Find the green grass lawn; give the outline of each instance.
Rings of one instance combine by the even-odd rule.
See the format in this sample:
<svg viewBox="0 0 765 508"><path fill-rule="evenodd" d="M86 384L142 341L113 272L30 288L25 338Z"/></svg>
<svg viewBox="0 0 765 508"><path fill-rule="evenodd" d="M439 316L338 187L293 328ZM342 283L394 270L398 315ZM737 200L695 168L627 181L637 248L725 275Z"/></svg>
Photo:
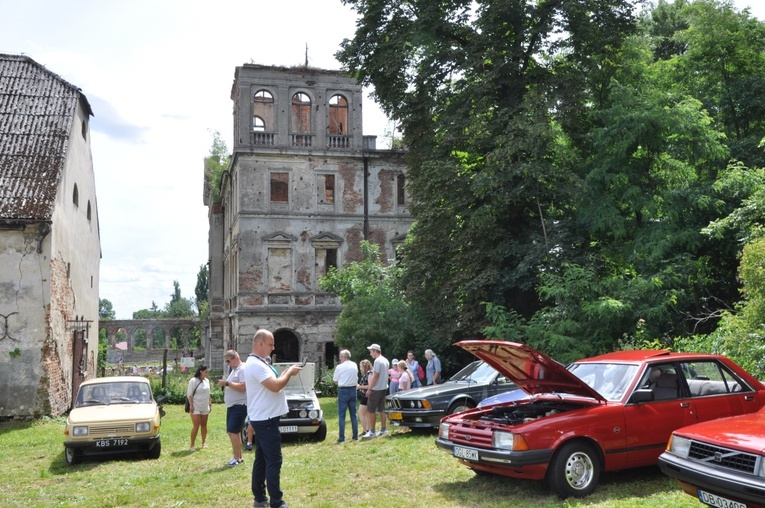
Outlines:
<svg viewBox="0 0 765 508"><path fill-rule="evenodd" d="M327 440L321 444L308 441L286 442L283 447L282 487L286 501L292 508L309 507L529 507L700 507L699 501L682 493L675 483L656 468L646 468L605 475L594 494L584 499L562 500L549 494L545 483L497 477L479 477L434 445L435 433L393 431L392 435L367 441L337 444L336 399L321 400L329 428ZM253 499L249 488L253 452L246 453L244 465L231 468L224 465L231 458L230 443L225 432L225 406L214 405L209 424L208 448L192 453L188 451L190 421L181 406L166 406L167 414L162 423L162 456L156 461L131 456L112 459L88 459L74 467L66 465L63 452L64 419L46 419L33 423L0 423L0 453L4 469L0 475L0 505L18 507L251 507ZM350 438L350 426L348 422L346 437Z"/></svg>

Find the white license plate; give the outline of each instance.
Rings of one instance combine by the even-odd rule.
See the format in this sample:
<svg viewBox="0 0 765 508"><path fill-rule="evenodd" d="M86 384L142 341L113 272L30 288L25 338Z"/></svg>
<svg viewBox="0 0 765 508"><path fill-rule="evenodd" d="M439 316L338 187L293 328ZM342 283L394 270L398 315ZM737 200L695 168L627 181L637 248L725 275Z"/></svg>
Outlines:
<svg viewBox="0 0 765 508"><path fill-rule="evenodd" d="M127 439L107 439L103 440L99 440L95 442L95 447L103 448L110 447L114 447L127 446L129 442Z"/></svg>
<svg viewBox="0 0 765 508"><path fill-rule="evenodd" d="M296 426L280 426L279 429L280 433L297 433L298 431L298 427Z"/></svg>
<svg viewBox="0 0 765 508"><path fill-rule="evenodd" d="M475 461L479 461L478 451L457 446L454 446L453 451L453 455L456 457Z"/></svg>
<svg viewBox="0 0 765 508"><path fill-rule="evenodd" d="M704 491L698 488L698 497L701 502L713 507L722 508L747 508L747 505L743 503L727 499Z"/></svg>

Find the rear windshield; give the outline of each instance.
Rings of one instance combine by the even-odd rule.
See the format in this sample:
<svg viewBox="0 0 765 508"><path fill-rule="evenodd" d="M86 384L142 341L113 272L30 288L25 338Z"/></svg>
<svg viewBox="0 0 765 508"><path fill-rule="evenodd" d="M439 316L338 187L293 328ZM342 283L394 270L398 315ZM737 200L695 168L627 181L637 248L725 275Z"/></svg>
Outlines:
<svg viewBox="0 0 765 508"><path fill-rule="evenodd" d="M112 383L100 383L81 386L78 395L76 402L76 407L95 405L152 403L152 395L149 387L146 383L136 382L114 382Z"/></svg>

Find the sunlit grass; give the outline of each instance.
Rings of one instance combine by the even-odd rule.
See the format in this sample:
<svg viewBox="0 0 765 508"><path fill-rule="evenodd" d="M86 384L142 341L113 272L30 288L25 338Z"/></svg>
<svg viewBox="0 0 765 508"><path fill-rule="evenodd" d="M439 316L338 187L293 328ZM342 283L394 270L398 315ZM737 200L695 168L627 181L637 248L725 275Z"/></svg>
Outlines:
<svg viewBox="0 0 765 508"><path fill-rule="evenodd" d="M672 480L662 475L657 468L646 468L605 475L599 488L589 498L563 500L551 495L543 482L523 481L497 477L480 477L434 446L434 433L393 431L392 435L363 442L337 443L336 400L322 399L328 425L328 439L322 443L303 441L285 443L282 482L285 498L292 508L307 507L484 507L698 507L698 501L682 493ZM252 452L245 455L246 465L230 468L225 465L231 455L229 439L225 433L225 406L219 404L214 406L209 425L208 448L194 453L188 452L190 421L181 406L166 406L167 414L162 423L162 456L157 460L147 460L135 456L112 459L87 459L78 466L67 466L63 454L64 419L46 419L33 423L0 423L0 449L4 470L0 476L0 505L14 507L169 507L252 506L250 487ZM349 422L346 426L346 438L350 437Z"/></svg>

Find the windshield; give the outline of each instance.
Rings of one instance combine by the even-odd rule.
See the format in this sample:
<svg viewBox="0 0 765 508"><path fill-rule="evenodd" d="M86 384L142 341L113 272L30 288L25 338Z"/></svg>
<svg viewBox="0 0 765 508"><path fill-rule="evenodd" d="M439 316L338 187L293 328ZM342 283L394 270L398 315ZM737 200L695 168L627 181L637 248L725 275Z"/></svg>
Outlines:
<svg viewBox="0 0 765 508"><path fill-rule="evenodd" d="M606 399L610 401L620 401L623 397L626 391L638 370L638 366L633 364L582 363L573 363L567 369Z"/></svg>
<svg viewBox="0 0 765 508"><path fill-rule="evenodd" d="M151 403L152 395L148 384L140 382L114 382L112 383L98 383L81 386L78 395L76 403L76 407L80 407L92 405Z"/></svg>
<svg viewBox="0 0 765 508"><path fill-rule="evenodd" d="M478 361L468 365L450 378L449 381L466 381L478 383L489 383L493 381L497 375L497 371L492 367L482 361Z"/></svg>

